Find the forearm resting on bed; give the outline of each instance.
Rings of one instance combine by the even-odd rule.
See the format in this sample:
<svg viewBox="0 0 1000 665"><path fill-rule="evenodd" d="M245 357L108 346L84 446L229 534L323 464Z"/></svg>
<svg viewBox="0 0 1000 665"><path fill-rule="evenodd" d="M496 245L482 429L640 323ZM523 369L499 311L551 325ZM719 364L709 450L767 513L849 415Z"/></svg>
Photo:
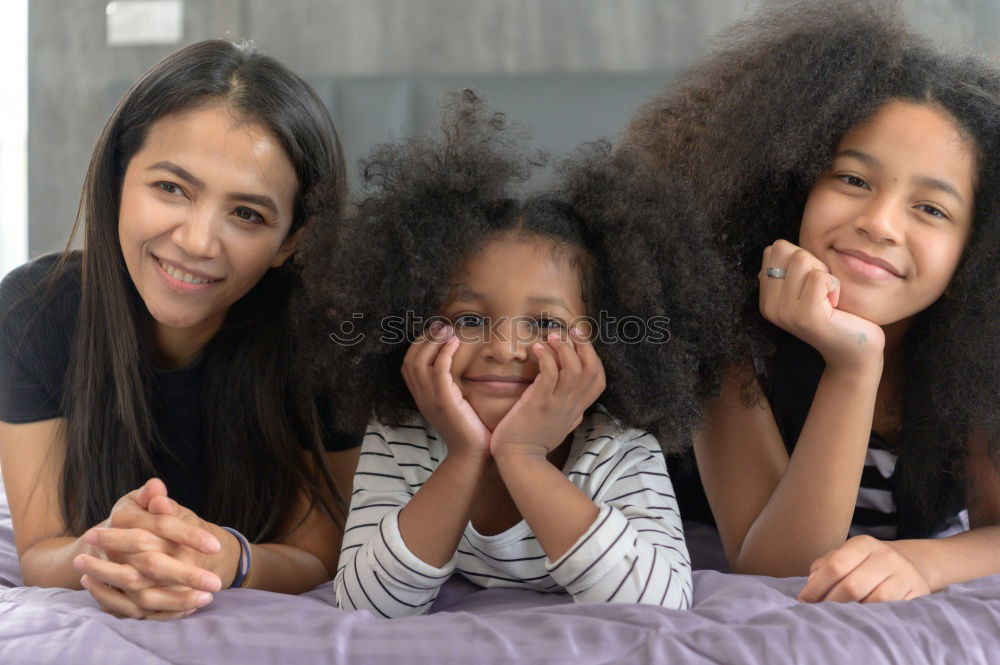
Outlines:
<svg viewBox="0 0 1000 665"><path fill-rule="evenodd" d="M760 513L749 526L732 562L736 572L782 576L807 574L812 561L842 544L847 537L854 510L870 433L879 372L875 368L866 375L839 373L829 369L823 374L803 429L785 470Z"/></svg>
<svg viewBox="0 0 1000 665"><path fill-rule="evenodd" d="M37 541L20 555L20 565L24 586L52 587L82 590L81 579L82 573L74 568L73 561L79 554L99 555L96 549L80 538L66 537L52 537Z"/></svg>
<svg viewBox="0 0 1000 665"><path fill-rule="evenodd" d="M1000 525L978 528L946 538L934 539L900 540L889 544L909 560L922 574L932 591L937 591L949 585L1000 573Z"/></svg>
<svg viewBox="0 0 1000 665"><path fill-rule="evenodd" d="M318 556L305 550L290 545L271 543L267 544L255 544L251 546L252 565L247 586L252 588L288 594L297 594L312 590L332 577L331 573ZM229 579L223 583L228 584Z"/></svg>

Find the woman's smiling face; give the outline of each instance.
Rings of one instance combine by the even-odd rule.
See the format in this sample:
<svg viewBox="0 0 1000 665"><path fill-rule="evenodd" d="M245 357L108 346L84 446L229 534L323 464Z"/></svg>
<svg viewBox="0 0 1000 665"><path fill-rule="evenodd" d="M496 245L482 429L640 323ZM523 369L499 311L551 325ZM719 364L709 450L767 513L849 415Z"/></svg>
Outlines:
<svg viewBox="0 0 1000 665"><path fill-rule="evenodd" d="M972 226L975 154L952 118L938 107L894 100L881 107L869 120L850 131L837 148L831 166L818 178L807 199L800 231L799 245L820 259L842 283L839 308L883 326L907 320L934 303L945 291L959 263Z"/></svg>
<svg viewBox="0 0 1000 665"><path fill-rule="evenodd" d="M490 241L485 248L467 261L453 283L451 296L441 312L453 325L460 344L452 360L451 374L462 393L490 431L498 424L538 374L539 368L531 347L534 343L544 343L548 333L556 332L565 337L571 325L580 322L586 315L579 272L571 259L572 253L536 236L503 234Z"/></svg>
<svg viewBox="0 0 1000 665"><path fill-rule="evenodd" d="M290 160L273 134L259 125L243 121L219 104L163 117L152 126L141 149L135 153L128 164L122 184L118 230L122 251L129 274L155 323L157 341L197 350L218 331L231 305L255 286L269 268L280 266L294 250L294 239L289 236L299 182Z"/></svg>

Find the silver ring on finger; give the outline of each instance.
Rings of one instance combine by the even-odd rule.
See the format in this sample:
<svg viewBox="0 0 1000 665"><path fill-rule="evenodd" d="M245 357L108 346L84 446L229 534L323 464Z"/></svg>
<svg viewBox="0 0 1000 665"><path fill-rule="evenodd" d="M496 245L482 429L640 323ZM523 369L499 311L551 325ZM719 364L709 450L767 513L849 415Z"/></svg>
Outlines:
<svg viewBox="0 0 1000 665"><path fill-rule="evenodd" d="M767 267L765 273L767 277L771 278L780 279L784 279L786 276L786 270L782 268L774 267Z"/></svg>

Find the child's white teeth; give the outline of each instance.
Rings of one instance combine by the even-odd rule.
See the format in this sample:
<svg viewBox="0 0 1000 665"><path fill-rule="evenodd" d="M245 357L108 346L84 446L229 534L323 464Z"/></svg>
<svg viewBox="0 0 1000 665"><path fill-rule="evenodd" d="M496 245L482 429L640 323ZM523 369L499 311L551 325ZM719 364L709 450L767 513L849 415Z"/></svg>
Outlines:
<svg viewBox="0 0 1000 665"><path fill-rule="evenodd" d="M166 273L177 280L192 284L203 284L208 283L212 280L208 280L197 278L186 272L175 268L162 262L160 264Z"/></svg>

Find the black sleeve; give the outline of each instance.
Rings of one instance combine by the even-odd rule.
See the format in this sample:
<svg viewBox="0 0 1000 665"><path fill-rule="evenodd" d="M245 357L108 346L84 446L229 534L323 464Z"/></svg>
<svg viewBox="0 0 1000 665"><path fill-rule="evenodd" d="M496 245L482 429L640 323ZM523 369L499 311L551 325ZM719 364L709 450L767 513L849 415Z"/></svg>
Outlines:
<svg viewBox="0 0 1000 665"><path fill-rule="evenodd" d="M789 454L798 438L811 405L823 367L822 357L813 349L785 331L778 331L776 338L777 352L773 358L754 358L753 362L756 376L771 409ZM676 495L681 515L685 519L711 524L716 524L703 487L692 447L684 452L667 457L668 470Z"/></svg>
<svg viewBox="0 0 1000 665"><path fill-rule="evenodd" d="M0 420L15 424L34 422L62 416L62 393L80 295L78 278L69 273L50 282L51 271L58 257L50 254L13 270L0 283Z"/></svg>
<svg viewBox="0 0 1000 665"><path fill-rule="evenodd" d="M316 403L322 430L323 445L326 452L333 452L347 450L355 448L361 445L364 434L339 431L334 427L334 414L329 395L323 393L316 396Z"/></svg>
<svg viewBox="0 0 1000 665"><path fill-rule="evenodd" d="M820 353L809 345L781 329L776 335L776 353L765 365L767 370L762 374L759 365L757 374L788 452L791 453L800 435L811 407L825 364Z"/></svg>

